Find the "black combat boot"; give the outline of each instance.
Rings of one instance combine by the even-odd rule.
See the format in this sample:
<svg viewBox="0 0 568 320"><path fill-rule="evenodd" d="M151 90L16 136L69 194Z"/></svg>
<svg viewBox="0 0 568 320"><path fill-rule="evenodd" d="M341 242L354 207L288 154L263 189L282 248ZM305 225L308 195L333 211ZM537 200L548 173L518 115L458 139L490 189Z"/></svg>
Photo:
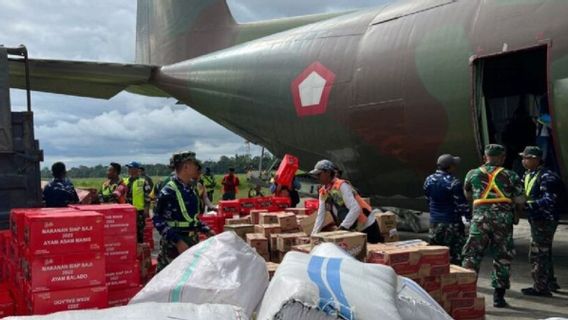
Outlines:
<svg viewBox="0 0 568 320"><path fill-rule="evenodd" d="M507 289L502 288L498 288L496 289L495 289L493 298L494 300L494 307L497 308L505 308L509 306L505 300L504 298L506 290Z"/></svg>

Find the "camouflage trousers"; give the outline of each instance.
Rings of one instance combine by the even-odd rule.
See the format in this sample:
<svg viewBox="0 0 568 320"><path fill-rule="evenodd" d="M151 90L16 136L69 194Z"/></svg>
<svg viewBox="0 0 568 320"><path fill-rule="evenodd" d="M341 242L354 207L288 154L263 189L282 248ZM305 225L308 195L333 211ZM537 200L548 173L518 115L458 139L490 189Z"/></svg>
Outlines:
<svg viewBox="0 0 568 320"><path fill-rule="evenodd" d="M555 282L552 255L552 247L554 235L556 231L558 223L554 221L541 220L543 221L530 221L531 231L531 240L529 254L529 261L532 266L532 270L531 271L534 282L534 289L541 291L549 291L549 285Z"/></svg>
<svg viewBox="0 0 568 320"><path fill-rule="evenodd" d="M139 243L143 243L144 241L144 230L146 225L146 221L143 210L139 211L137 211L137 242Z"/></svg>
<svg viewBox="0 0 568 320"><path fill-rule="evenodd" d="M465 242L465 228L463 223L459 222L460 223L436 223L430 224L430 244L434 245L447 246L450 250L451 264L461 265L462 261L462 252Z"/></svg>
<svg viewBox="0 0 568 320"><path fill-rule="evenodd" d="M159 272L172 262L176 258L180 255L177 248L176 243L169 241L162 237L160 241L160 250L157 259L157 272ZM198 232L193 232L189 234L178 235L190 248L195 245L199 243L199 236Z"/></svg>
<svg viewBox="0 0 568 320"><path fill-rule="evenodd" d="M516 253L513 240L513 212L501 212L481 207L474 210L473 217L468 238L462 252L463 260L462 267L474 270L479 273L480 266L484 256L485 252L488 248L494 252L493 269L491 276L491 283L493 288L510 289L510 270L512 261Z"/></svg>

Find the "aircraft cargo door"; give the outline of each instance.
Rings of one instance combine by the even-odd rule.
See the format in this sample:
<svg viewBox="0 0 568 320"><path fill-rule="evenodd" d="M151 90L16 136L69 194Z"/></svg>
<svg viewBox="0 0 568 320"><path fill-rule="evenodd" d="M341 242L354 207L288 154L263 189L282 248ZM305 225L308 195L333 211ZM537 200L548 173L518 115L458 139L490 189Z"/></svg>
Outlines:
<svg viewBox="0 0 568 320"><path fill-rule="evenodd" d="M519 154L528 145L538 145L545 149L547 165L552 169L558 170L552 139L553 130L548 101L547 58L547 46L541 46L536 48L481 58L474 61L474 104L476 115L476 124L480 150L485 145L491 143L498 143L504 145L507 149L507 158L505 166L521 174L524 172Z"/></svg>

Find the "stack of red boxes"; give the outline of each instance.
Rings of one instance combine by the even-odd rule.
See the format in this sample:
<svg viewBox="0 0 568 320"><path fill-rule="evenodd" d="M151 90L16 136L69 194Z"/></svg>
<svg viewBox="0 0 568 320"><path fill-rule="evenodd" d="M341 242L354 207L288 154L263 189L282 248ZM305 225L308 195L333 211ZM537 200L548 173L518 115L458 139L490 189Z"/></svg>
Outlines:
<svg viewBox="0 0 568 320"><path fill-rule="evenodd" d="M375 263L388 265L392 267L398 275L405 276L414 280L419 284L456 320L463 320L484 319L485 313L485 306L483 298L478 298L476 290L477 284L477 277L476 272L449 264L449 248L441 246L430 246L425 242L416 240L411 241L394 242L385 244L369 245L367 259L367 263Z"/></svg>
<svg viewBox="0 0 568 320"><path fill-rule="evenodd" d="M224 232L225 218L223 215L217 214L207 214L205 215L200 215L199 218L200 221L205 224L213 231L217 234Z"/></svg>
<svg viewBox="0 0 568 320"><path fill-rule="evenodd" d="M240 216L241 212L241 206L239 200L229 200L227 201L220 201L218 207L218 213L226 218L232 218L236 216Z"/></svg>
<svg viewBox="0 0 568 320"><path fill-rule="evenodd" d="M251 210L253 210L257 209L257 202L256 198L243 198L238 200L240 205L240 215L245 216L249 215Z"/></svg>
<svg viewBox="0 0 568 320"><path fill-rule="evenodd" d="M81 211L89 210L98 212L104 217L104 254L106 258L105 271L106 269L106 281L108 289L108 296L109 306L112 307L126 304L141 288L141 274L139 262L137 260L137 239L136 232L137 212L133 206L126 204L107 204L101 205L72 206Z"/></svg>
<svg viewBox="0 0 568 320"><path fill-rule="evenodd" d="M268 210L268 211L272 210L273 206L272 205L272 201L273 197L259 197L261 198L256 198L257 200L257 205L256 209L261 210Z"/></svg>
<svg viewBox="0 0 568 320"><path fill-rule="evenodd" d="M286 210L286 209L291 207L291 199L288 197L273 197L272 200L272 204L269 210L269 212L281 212Z"/></svg>
<svg viewBox="0 0 568 320"><path fill-rule="evenodd" d="M12 220L12 249L10 255L10 286L16 302L16 314L46 314L58 311L107 307L107 292L105 276L105 264L103 235L104 221L100 213L89 211L79 212L72 209L56 210L14 210Z"/></svg>

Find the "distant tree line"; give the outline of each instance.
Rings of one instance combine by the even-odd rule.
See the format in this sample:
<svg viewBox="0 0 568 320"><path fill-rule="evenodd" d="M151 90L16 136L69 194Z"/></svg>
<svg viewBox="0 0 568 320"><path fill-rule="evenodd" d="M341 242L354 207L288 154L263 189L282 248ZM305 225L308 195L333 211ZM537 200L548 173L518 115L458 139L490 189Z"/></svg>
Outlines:
<svg viewBox="0 0 568 320"><path fill-rule="evenodd" d="M260 156L251 157L250 155L236 155L231 157L223 156L217 161L203 161L203 171L206 167L210 168L213 174L222 174L227 172L231 168L235 168L237 173L245 173L250 170L258 170ZM107 165L98 165L91 167L84 166L74 167L68 170L68 177L73 178L100 178L106 176ZM152 176L167 176L171 171L167 164L143 164L147 175ZM276 158L267 152L263 159L263 170L267 170L268 166L272 165ZM41 178L51 178L51 168L45 167L41 170ZM126 168L123 168L123 175L127 174Z"/></svg>

